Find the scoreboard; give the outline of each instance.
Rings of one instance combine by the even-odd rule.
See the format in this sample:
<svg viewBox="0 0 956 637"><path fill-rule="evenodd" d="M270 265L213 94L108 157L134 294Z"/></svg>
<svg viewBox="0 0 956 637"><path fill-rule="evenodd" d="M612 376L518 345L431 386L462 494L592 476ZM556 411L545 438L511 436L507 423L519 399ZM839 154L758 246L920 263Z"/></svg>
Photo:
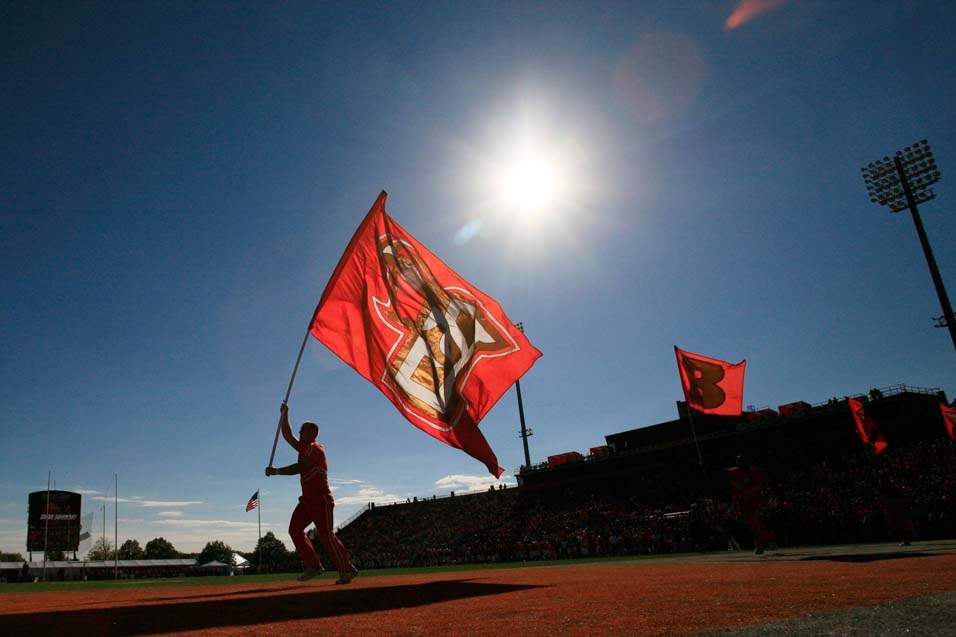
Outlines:
<svg viewBox="0 0 956 637"><path fill-rule="evenodd" d="M43 551L45 542L48 551L78 551L80 528L81 495L74 492L51 490L29 493L27 546L27 551Z"/></svg>

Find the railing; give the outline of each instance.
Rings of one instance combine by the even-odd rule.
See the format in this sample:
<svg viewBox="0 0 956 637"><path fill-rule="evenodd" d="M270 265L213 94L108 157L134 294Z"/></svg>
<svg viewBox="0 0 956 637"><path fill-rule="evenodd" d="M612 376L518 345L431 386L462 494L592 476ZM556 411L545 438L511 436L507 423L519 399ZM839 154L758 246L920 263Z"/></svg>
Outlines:
<svg viewBox="0 0 956 637"><path fill-rule="evenodd" d="M644 453L691 444L694 439L688 436L665 442L641 446L623 450L618 450L610 454L592 455L583 456L582 460L551 467L547 461L516 469L516 474L549 470L559 470L564 467L576 466L590 462L601 461L613 457L620 457ZM864 401L875 400L906 393L929 395L935 396L940 392L940 388L930 388L911 386L900 383L861 392L846 394L846 396L861 397ZM805 416L807 411L788 414L780 414L749 423L744 420L736 424L751 429L762 428ZM810 412L823 413L847 408L845 398L834 398L810 405ZM738 432L721 431L697 435L697 442L734 435ZM745 415L768 407L762 407L749 411L744 411ZM875 398L871 398L869 393L876 389Z"/></svg>
<svg viewBox="0 0 956 637"><path fill-rule="evenodd" d="M398 506L402 505L409 506L420 503L446 499L468 497L488 493L490 489L483 489L464 492L454 492L442 495L433 495L429 497L418 497L382 503L369 503L365 505L344 522L336 528L336 532L346 527L367 511L383 507ZM507 485L504 490L512 489L515 487ZM493 491L499 491L498 487Z"/></svg>
<svg viewBox="0 0 956 637"><path fill-rule="evenodd" d="M365 505L353 514L343 523L336 527L336 533L350 524L367 511L371 509L371 503Z"/></svg>

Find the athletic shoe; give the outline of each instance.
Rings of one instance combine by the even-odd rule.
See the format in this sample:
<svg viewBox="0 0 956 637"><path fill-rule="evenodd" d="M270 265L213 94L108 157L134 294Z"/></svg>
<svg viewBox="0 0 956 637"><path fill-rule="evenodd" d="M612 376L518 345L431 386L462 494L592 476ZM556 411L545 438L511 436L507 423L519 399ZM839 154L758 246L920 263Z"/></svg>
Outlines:
<svg viewBox="0 0 956 637"><path fill-rule="evenodd" d="M340 576L340 578L334 584L348 584L359 574L358 570L353 567L351 570Z"/></svg>
<svg viewBox="0 0 956 637"><path fill-rule="evenodd" d="M754 554L759 555L763 554L764 553L764 549L763 547L759 547L754 550Z"/></svg>
<svg viewBox="0 0 956 637"><path fill-rule="evenodd" d="M324 568L320 566L315 568L307 569L297 577L297 581L303 582L313 578L320 575L324 572Z"/></svg>

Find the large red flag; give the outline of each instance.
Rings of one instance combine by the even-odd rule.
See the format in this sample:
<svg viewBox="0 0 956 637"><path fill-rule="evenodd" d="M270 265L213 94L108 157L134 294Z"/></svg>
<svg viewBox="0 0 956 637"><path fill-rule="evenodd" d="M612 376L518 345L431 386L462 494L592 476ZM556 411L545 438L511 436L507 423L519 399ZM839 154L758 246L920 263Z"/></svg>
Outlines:
<svg viewBox="0 0 956 637"><path fill-rule="evenodd" d="M497 303L448 267L385 213L386 192L382 192L357 230L330 279L318 305L309 331L381 391L412 424L446 444L460 449L483 462L496 478L504 472L477 425L510 386L530 368L541 354L511 322Z"/></svg>
<svg viewBox="0 0 956 637"><path fill-rule="evenodd" d="M888 445L884 437L872 417L867 414L862 403L854 398L846 398L851 411L857 431L863 443L871 447L876 456L886 450Z"/></svg>
<svg viewBox="0 0 956 637"><path fill-rule="evenodd" d="M943 403L940 403L940 407L945 428L950 439L956 441L956 408L949 407Z"/></svg>
<svg viewBox="0 0 956 637"><path fill-rule="evenodd" d="M684 351L674 346L682 387L688 406L702 413L729 416L742 415L746 359L736 364Z"/></svg>

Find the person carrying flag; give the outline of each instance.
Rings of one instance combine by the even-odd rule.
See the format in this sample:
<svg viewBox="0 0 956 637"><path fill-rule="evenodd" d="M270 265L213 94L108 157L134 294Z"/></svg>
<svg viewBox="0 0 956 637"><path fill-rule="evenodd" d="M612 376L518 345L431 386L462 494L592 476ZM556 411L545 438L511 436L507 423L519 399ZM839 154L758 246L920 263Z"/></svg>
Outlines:
<svg viewBox="0 0 956 637"><path fill-rule="evenodd" d="M887 530L891 537L899 541L899 546L910 546L914 527L909 515L910 506L907 497L899 487L888 477L882 477L878 483L879 505L883 510L887 524Z"/></svg>
<svg viewBox="0 0 956 637"><path fill-rule="evenodd" d="M335 584L349 584L359 573L352 563L348 551L333 532L333 512L334 502L328 482L328 467L324 447L317 442L319 427L315 422L307 421L301 424L299 440L293 435L288 418L288 405L284 403L280 407L280 426L283 437L298 453L297 463L282 467L266 467L265 476L280 475L299 475L302 491L298 504L292 514L289 525L289 533L305 568L304 572L298 577L298 581L306 581L324 572L321 562L305 532L310 523L315 523L316 533L340 576Z"/></svg>
<svg viewBox="0 0 956 637"><path fill-rule="evenodd" d="M747 466L742 456L737 456L737 466L726 469L732 492L732 498L751 531L754 538L755 554L762 554L768 545L774 546L776 541L775 534L763 523L759 515L763 502L761 491L767 476L767 470L753 465Z"/></svg>

